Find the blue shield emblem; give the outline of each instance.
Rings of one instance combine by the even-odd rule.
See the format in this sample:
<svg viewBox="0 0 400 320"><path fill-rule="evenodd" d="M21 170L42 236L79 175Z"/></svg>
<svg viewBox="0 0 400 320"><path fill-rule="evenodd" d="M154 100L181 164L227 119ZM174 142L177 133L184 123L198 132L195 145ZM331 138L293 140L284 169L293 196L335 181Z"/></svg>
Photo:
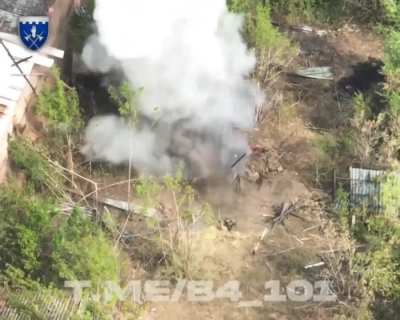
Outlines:
<svg viewBox="0 0 400 320"><path fill-rule="evenodd" d="M19 34L22 41L27 48L31 50L38 50L43 47L46 42L48 38L49 32L49 21L48 17L21 17L19 20Z"/></svg>

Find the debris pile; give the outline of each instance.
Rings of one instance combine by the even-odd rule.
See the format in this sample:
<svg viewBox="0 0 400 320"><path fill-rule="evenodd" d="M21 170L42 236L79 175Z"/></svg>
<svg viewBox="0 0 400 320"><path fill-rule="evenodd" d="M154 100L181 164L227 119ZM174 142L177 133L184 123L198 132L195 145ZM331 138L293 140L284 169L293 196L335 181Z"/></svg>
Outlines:
<svg viewBox="0 0 400 320"><path fill-rule="evenodd" d="M272 175L276 175L283 172L284 170L280 162L280 158L276 151L272 149L268 149L265 147L258 145L252 145L251 148L253 153L252 154L248 166L246 170L246 178L250 181L256 183L262 184L263 180Z"/></svg>

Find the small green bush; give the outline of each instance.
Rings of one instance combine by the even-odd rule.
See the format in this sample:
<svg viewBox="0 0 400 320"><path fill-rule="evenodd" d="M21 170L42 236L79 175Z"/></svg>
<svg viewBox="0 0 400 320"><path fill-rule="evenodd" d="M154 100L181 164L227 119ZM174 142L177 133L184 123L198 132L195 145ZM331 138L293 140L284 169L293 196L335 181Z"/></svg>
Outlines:
<svg viewBox="0 0 400 320"><path fill-rule="evenodd" d="M36 196L23 194L19 191L12 189L7 190L2 188L0 194L0 218L2 222L0 226L0 273L5 271L10 266L21 270L26 274L32 276L38 276L43 266L47 242L51 232L51 222L53 218L58 212L51 200L42 199Z"/></svg>
<svg viewBox="0 0 400 320"><path fill-rule="evenodd" d="M385 41L384 69L383 69L387 79L386 88L388 94L392 94L396 92L396 91L400 91L400 32L394 31L390 32Z"/></svg>
<svg viewBox="0 0 400 320"><path fill-rule="evenodd" d="M46 117L51 127L57 130L68 133L73 132L81 128L83 123L80 112L79 99L76 89L68 87L61 79L60 76L60 72L57 68L53 68L52 72L54 80L54 86L45 87L39 96L36 110L38 114Z"/></svg>
<svg viewBox="0 0 400 320"><path fill-rule="evenodd" d="M58 170L51 166L45 157L46 151L34 145L29 141L22 138L15 138L9 142L9 148L10 158L17 168L23 171L27 175L28 184L32 185L35 190L40 191L48 190L54 194L59 194L63 188L63 180Z"/></svg>
<svg viewBox="0 0 400 320"><path fill-rule="evenodd" d="M109 93L113 101L117 104L120 115L127 121L129 125L133 126L137 126L140 119L139 106L139 96L143 89L142 88L135 90L131 86L128 82L124 82L121 86L117 87L109 86Z"/></svg>
<svg viewBox="0 0 400 320"><path fill-rule="evenodd" d="M325 133L320 135L314 140L314 147L315 147L321 161L321 162L326 163L330 163L337 157L338 143L337 139L333 134Z"/></svg>
<svg viewBox="0 0 400 320"><path fill-rule="evenodd" d="M269 3L273 9L274 13L287 16L291 20L296 22L300 21L330 23L330 24L344 22L350 18L362 23L370 23L395 24L399 16L399 5L398 1L388 0L360 0L356 1L348 0L294 0L290 1L282 0L268 0Z"/></svg>
<svg viewBox="0 0 400 320"><path fill-rule="evenodd" d="M298 48L285 36L277 29L273 26L270 13L270 6L264 4L263 1L249 0L237 1L234 0L227 3L230 10L244 15L243 36L249 47L254 48L257 58L257 65L255 75L264 85L269 85L278 78L282 68L287 67L298 53Z"/></svg>
<svg viewBox="0 0 400 320"><path fill-rule="evenodd" d="M367 222L368 228L367 232L364 236L367 240L369 246L369 250L363 253L359 253L358 258L358 263L362 268L363 278L369 290L370 294L374 297L384 297L389 300L393 299L399 301L400 297L400 224L398 219L394 220L385 216L370 217Z"/></svg>
<svg viewBox="0 0 400 320"><path fill-rule="evenodd" d="M228 6L232 12L244 14L245 18L244 29L244 36L250 47L254 47L257 51L274 50L280 50L280 54L287 53L292 53L294 48L288 39L279 32L272 24L270 12L270 7L263 4L263 1L251 0L233 0L228 3Z"/></svg>
<svg viewBox="0 0 400 320"><path fill-rule="evenodd" d="M92 282L94 286L100 284L105 281L118 281L120 270L119 256L118 252L107 238L104 232L86 216L79 209L75 209L67 221L62 226L54 238L51 258L52 264L52 269L59 279L68 280L88 280Z"/></svg>
<svg viewBox="0 0 400 320"><path fill-rule="evenodd" d="M7 190L2 188L0 194L0 218L2 222L0 226L0 274L6 275L9 269L15 270L33 279L40 279L46 283L53 282L57 283L61 280L88 280L94 283L111 280L119 280L119 256L113 245L101 228L79 209L74 209L69 218L57 228L54 219L58 215L59 211L53 201L43 199L35 195L26 194L15 188Z"/></svg>

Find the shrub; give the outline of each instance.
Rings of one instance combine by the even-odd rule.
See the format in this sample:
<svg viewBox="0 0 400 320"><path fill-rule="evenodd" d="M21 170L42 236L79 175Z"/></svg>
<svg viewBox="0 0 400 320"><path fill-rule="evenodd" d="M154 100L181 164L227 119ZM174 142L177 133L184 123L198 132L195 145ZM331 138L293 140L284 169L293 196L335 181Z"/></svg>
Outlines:
<svg viewBox="0 0 400 320"><path fill-rule="evenodd" d="M51 257L52 263L52 269L58 277L63 280L87 280L92 281L93 285L99 284L103 281L114 281L119 280L119 273L120 269L119 262L119 256L117 251L101 229L92 222L88 217L84 215L80 209L74 209L70 217L62 226L53 241L53 248Z"/></svg>
<svg viewBox="0 0 400 320"><path fill-rule="evenodd" d="M201 260L193 249L196 236L193 230L195 225L200 224L207 226L211 226L216 224L216 220L214 214L208 205L201 206L195 201L196 197L196 193L194 189L183 180L182 171L179 170L175 176L166 176L161 180L157 180L153 178L141 178L135 185L136 194L144 203L146 210L150 207L159 207L167 218L163 219L146 215L146 234L152 234L153 237L143 237L142 244L137 246L135 250L136 255L148 265L157 269L162 263L162 268L158 269L161 275L168 278L178 279L185 278L193 278L198 271L198 260ZM172 208L165 206L163 202L158 201L169 197Z"/></svg>
<svg viewBox="0 0 400 320"><path fill-rule="evenodd" d="M287 16L291 20L301 20L311 22L336 23L345 21L350 18L363 23L372 23L395 24L399 16L399 5L398 1L388 0L360 0L356 1L350 0L294 0L290 1L280 0L268 0L275 13Z"/></svg>
<svg viewBox="0 0 400 320"><path fill-rule="evenodd" d="M368 233L365 237L369 246L369 250L358 255L358 263L362 268L363 279L368 287L370 294L374 297L385 297L385 299L400 299L400 255L399 251L400 241L400 227L399 220L395 221L384 216L380 216L368 219Z"/></svg>
<svg viewBox="0 0 400 320"><path fill-rule="evenodd" d="M385 41L384 69L383 69L387 79L386 90L390 92L393 91L400 91L400 32L392 31L387 37Z"/></svg>
<svg viewBox="0 0 400 320"><path fill-rule="evenodd" d="M357 253L353 262L353 272L357 273L361 280L360 285L365 287L363 300L369 302L369 308L374 311L377 319L392 319L396 304L400 302L400 222L399 213L400 205L399 201L400 187L399 178L394 174L389 174L383 183L381 197L384 208L384 214L370 213L359 216L355 225L352 226L351 233L354 238L365 246L365 249L361 250ZM353 208L348 214L352 215L357 214L359 209ZM377 308L385 303L386 308Z"/></svg>
<svg viewBox="0 0 400 320"><path fill-rule="evenodd" d="M385 206L385 214L400 222L399 218L400 218L399 212L400 208L400 179L395 173L387 175L382 187L382 201Z"/></svg>
<svg viewBox="0 0 400 320"><path fill-rule="evenodd" d="M52 201L39 198L33 195L25 195L18 191L13 189L7 190L3 188L0 193L0 218L2 222L0 226L0 272L4 272L7 268L11 267L19 269L26 274L30 276L38 276L43 265L43 258L45 255L48 239L51 229L51 222L53 218L58 212Z"/></svg>
<svg viewBox="0 0 400 320"><path fill-rule="evenodd" d="M249 12L251 8L253 8L258 4L261 2L258 0L227 0L227 4L228 8L231 12L238 13L245 13Z"/></svg>
<svg viewBox="0 0 400 320"><path fill-rule="evenodd" d="M383 0L379 1L375 0L374 2L380 2L380 8L381 18L382 22L386 22L387 24L391 24L395 26L398 26L400 22L400 1L396 0Z"/></svg>
<svg viewBox="0 0 400 320"><path fill-rule="evenodd" d="M0 273L5 274L10 267L20 271L28 277L40 278L46 282L64 280L90 280L97 284L100 280L119 280L119 258L118 253L99 226L94 223L79 209L74 209L70 217L56 231L53 219L59 211L51 200L46 200L34 195L25 194L15 189L6 190L2 189L0 193L0 218L2 222L0 226Z"/></svg>
<svg viewBox="0 0 400 320"><path fill-rule="evenodd" d="M288 65L297 54L298 48L292 44L290 40L278 31L272 24L270 13L270 7L263 4L263 1L251 0L237 1L234 0L227 3L230 10L234 12L244 14L245 20L243 28L243 35L250 48L255 48L257 59L257 65L256 74L258 79L264 84L270 83L277 78L280 73L282 68Z"/></svg>
<svg viewBox="0 0 400 320"><path fill-rule="evenodd" d="M17 168L23 171L26 175L28 179L28 183L32 185L35 190L39 191L43 191L47 190L58 196L62 192L63 186L63 180L61 177L60 172L50 165L45 157L46 151L34 145L30 142L22 138L16 138L11 140L9 146L10 158Z"/></svg>
<svg viewBox="0 0 400 320"><path fill-rule="evenodd" d="M320 159L321 163L325 164L330 167L337 156L338 152L338 142L336 137L332 134L328 133L324 133L316 137L314 141L314 146L319 156L319 161Z"/></svg>
<svg viewBox="0 0 400 320"><path fill-rule="evenodd" d="M61 79L59 70L56 68L52 68L52 73L54 80L54 85L45 87L39 96L37 106L37 113L47 118L50 127L63 132L70 133L80 129L82 125L79 103L79 98L76 90L67 86Z"/></svg>
<svg viewBox="0 0 400 320"><path fill-rule="evenodd" d="M124 82L121 86L117 87L112 87L114 86L109 87L109 93L113 101L117 104L120 115L125 118L128 123L133 126L137 126L140 119L139 112L139 102L138 98L143 88L138 89L136 90L132 88L128 82Z"/></svg>

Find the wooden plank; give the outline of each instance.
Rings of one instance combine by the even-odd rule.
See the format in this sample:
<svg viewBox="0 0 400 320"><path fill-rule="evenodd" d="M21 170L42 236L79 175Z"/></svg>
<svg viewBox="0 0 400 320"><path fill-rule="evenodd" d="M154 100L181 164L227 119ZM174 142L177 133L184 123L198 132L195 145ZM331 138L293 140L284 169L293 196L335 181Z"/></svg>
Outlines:
<svg viewBox="0 0 400 320"><path fill-rule="evenodd" d="M12 89L19 90L22 92L22 91L27 85L27 83L23 76L13 76L9 78L9 83L8 87ZM29 74L28 75L29 77Z"/></svg>
<svg viewBox="0 0 400 320"><path fill-rule="evenodd" d="M17 70L16 66L15 66L11 68L9 75L9 86L10 88L19 89L23 89L27 86L27 82L19 71L20 70ZM31 62L25 61L27 62L24 62L19 65L24 74L30 77L30 75L33 69L34 64ZM20 75L16 76L12 74ZM13 69L15 69L15 73L14 71Z"/></svg>
<svg viewBox="0 0 400 320"><path fill-rule="evenodd" d="M11 107L15 105L16 103L17 102L4 98L0 97L0 105L5 105L3 106Z"/></svg>
<svg viewBox="0 0 400 320"><path fill-rule="evenodd" d="M64 51L53 47L47 46L43 48L38 52L41 54L52 56L52 57L62 59L64 58ZM7 33L1 32L0 33L0 39L13 43L17 45L21 45L21 41L19 37L15 35Z"/></svg>
<svg viewBox="0 0 400 320"><path fill-rule="evenodd" d="M22 90L5 87L0 87L0 98L3 98L14 101L18 101L19 98L22 93Z"/></svg>
<svg viewBox="0 0 400 320"><path fill-rule="evenodd" d="M32 52L25 49L13 43L6 41L4 41L4 43L12 55L16 58L22 59L32 55ZM50 68L54 65L54 60L45 56L38 54L33 54L32 58L30 60L35 64L37 64L45 67ZM11 66L12 64L12 60L10 64Z"/></svg>
<svg viewBox="0 0 400 320"><path fill-rule="evenodd" d="M6 52L9 58L9 59L13 61L13 63L20 73L22 74L24 73L20 66L16 62L15 58L12 54L7 46L2 39L1 41L0 39L0 43L3 48ZM37 95L35 88L30 81L29 78L24 75L24 77L28 84L31 88L34 94ZM4 63L5 59L1 62Z"/></svg>

